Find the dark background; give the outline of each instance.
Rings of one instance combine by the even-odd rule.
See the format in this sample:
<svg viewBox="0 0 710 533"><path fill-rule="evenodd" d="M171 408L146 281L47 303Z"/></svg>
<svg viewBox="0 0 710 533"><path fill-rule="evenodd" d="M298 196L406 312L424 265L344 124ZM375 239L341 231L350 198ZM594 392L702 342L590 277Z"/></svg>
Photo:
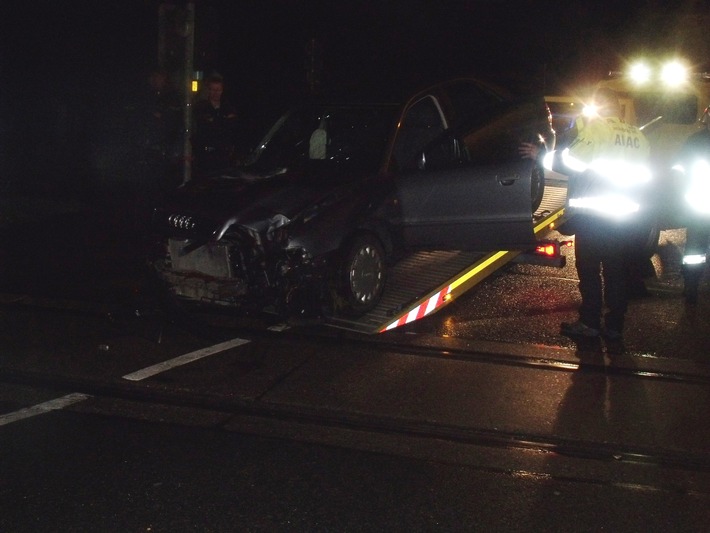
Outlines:
<svg viewBox="0 0 710 533"><path fill-rule="evenodd" d="M196 0L195 70L221 73L227 81L227 92L254 138L291 102L308 94L306 45L313 39L320 51L320 92L360 85L393 86L422 83L434 78L467 73L491 80L517 92L547 94L572 92L640 55L659 57L677 54L690 60L696 68L705 70L708 44L704 34L709 19L702 2L653 2L630 0L624 2L471 0L383 0L369 1L315 0ZM148 73L158 66L159 0L69 0L61 2L11 0L3 4L0 71L0 193L99 195L135 178L137 123L133 112L146 93Z"/></svg>

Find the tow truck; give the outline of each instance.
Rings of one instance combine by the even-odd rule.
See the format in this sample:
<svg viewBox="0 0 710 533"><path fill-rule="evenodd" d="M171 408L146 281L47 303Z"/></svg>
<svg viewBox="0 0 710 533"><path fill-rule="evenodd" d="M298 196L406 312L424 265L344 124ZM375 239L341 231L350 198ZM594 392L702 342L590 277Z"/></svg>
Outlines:
<svg viewBox="0 0 710 533"><path fill-rule="evenodd" d="M679 192L682 188L674 181L674 174L671 170L680 148L689 136L705 127L700 121L710 102L710 72L693 72L688 63L681 59L676 58L665 61L639 59L631 62L623 69L609 72L607 78L597 81L595 88L610 88L619 95L624 120L640 128L648 139L651 146L651 163L658 188L658 195L664 208L659 221L662 228L683 227L682 214L684 209Z"/></svg>
<svg viewBox="0 0 710 533"><path fill-rule="evenodd" d="M367 334L376 334L390 331L435 313L510 263L517 262L563 267L565 263L565 256L561 254L560 248L564 243L551 237L554 231L565 219L565 206L567 195L567 181L563 175L548 171L545 180L546 184L542 201L532 218L538 245L532 250L500 250L484 254L464 251L422 251L410 254L397 263L390 271L385 291L379 304L371 311L357 318L329 317L325 322L330 327Z"/></svg>

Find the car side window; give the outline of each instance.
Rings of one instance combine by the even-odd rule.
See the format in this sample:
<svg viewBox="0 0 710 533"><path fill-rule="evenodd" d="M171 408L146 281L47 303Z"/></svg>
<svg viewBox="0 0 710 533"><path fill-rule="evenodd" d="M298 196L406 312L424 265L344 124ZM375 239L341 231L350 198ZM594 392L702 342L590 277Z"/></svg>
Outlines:
<svg viewBox="0 0 710 533"><path fill-rule="evenodd" d="M418 158L425 146L442 133L445 129L445 122L440 108L436 100L431 96L426 96L419 100L410 107L401 123L394 146L394 157L400 170L411 170L417 168Z"/></svg>
<svg viewBox="0 0 710 533"><path fill-rule="evenodd" d="M535 138L535 102L519 102L514 104L507 105L480 117L465 128L460 129L461 149L470 165L494 165L521 159L518 150L521 142L530 141Z"/></svg>
<svg viewBox="0 0 710 533"><path fill-rule="evenodd" d="M470 81L462 80L450 84L445 87L445 90L454 113L456 123L469 119L485 110L495 106L501 103L502 98L490 91Z"/></svg>
<svg viewBox="0 0 710 533"><path fill-rule="evenodd" d="M501 115L492 111L499 108L504 98L470 81L463 80L446 85L445 90L455 116L454 126L436 141L431 143L420 156L417 161L419 170L432 171L445 170L460 167L464 165L481 165L494 164L510 159L514 142L511 133L517 126L509 112Z"/></svg>
<svg viewBox="0 0 710 533"><path fill-rule="evenodd" d="M460 142L455 136L453 131L449 130L437 140L426 147L424 151L420 153L417 163L419 170L426 171L436 171L452 169L460 166L465 162L462 158L460 147Z"/></svg>
<svg viewBox="0 0 710 533"><path fill-rule="evenodd" d="M496 164L510 160L515 148L515 142L511 138L510 124L507 124L505 120L498 119L489 122L481 127L472 130L463 135L461 139L463 150L465 151L468 162L473 165L483 165Z"/></svg>
<svg viewBox="0 0 710 533"><path fill-rule="evenodd" d="M418 161L420 170L433 171L444 170L469 165L479 166L499 164L517 157L518 140L520 124L517 123L519 117L514 113L497 113L486 117L485 120L475 121L471 124L452 129L425 149L423 156Z"/></svg>

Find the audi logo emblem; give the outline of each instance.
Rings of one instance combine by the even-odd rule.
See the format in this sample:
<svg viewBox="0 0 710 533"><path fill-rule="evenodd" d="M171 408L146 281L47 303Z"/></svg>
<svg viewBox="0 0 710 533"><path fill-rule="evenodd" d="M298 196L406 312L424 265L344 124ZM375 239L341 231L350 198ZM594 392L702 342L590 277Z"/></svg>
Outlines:
<svg viewBox="0 0 710 533"><path fill-rule="evenodd" d="M170 225L176 228L186 230L190 230L195 228L196 224L195 220L191 217L186 215L171 215L167 218Z"/></svg>

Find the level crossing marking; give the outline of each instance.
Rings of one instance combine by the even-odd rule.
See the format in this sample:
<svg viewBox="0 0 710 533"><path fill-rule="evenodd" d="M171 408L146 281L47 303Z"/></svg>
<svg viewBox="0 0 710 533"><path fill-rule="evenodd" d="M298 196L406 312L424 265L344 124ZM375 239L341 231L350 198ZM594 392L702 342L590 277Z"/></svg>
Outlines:
<svg viewBox="0 0 710 533"><path fill-rule="evenodd" d="M123 379L134 381L139 381L176 367L181 366L208 356L216 354L227 350L251 342L245 339L236 338L231 340L185 354L169 360L150 366L138 371L124 375Z"/></svg>
<svg viewBox="0 0 710 533"><path fill-rule="evenodd" d="M73 393L62 397L16 411L8 414L0 415L0 426L2 426L28 418L47 413L55 410L59 410L90 398L90 396L82 393Z"/></svg>

